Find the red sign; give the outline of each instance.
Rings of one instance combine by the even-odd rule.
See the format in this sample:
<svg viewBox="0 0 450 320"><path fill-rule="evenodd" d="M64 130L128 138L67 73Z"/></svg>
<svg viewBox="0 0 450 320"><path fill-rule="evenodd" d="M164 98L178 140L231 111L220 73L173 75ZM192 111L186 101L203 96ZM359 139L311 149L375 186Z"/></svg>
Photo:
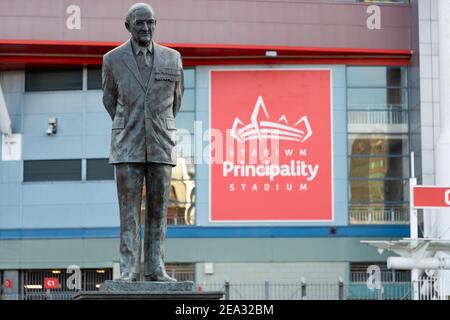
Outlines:
<svg viewBox="0 0 450 320"><path fill-rule="evenodd" d="M59 282L58 278L44 278L44 288L47 289L57 289L59 286Z"/></svg>
<svg viewBox="0 0 450 320"><path fill-rule="evenodd" d="M11 279L5 279L4 284L5 287L11 289L13 288L13 280Z"/></svg>
<svg viewBox="0 0 450 320"><path fill-rule="evenodd" d="M210 220L214 222L316 221L323 222L333 220L332 168L331 89L331 69L305 69L303 70L224 70L211 72L211 111Z"/></svg>
<svg viewBox="0 0 450 320"><path fill-rule="evenodd" d="M413 186L413 192L414 196L413 198L414 202L413 205L415 208L441 208L450 207L450 187L428 186Z"/></svg>

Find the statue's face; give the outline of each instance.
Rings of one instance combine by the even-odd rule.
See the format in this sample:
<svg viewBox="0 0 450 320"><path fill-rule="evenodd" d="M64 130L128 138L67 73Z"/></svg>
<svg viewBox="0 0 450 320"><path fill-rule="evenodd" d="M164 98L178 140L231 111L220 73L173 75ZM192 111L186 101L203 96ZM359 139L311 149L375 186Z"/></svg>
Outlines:
<svg viewBox="0 0 450 320"><path fill-rule="evenodd" d="M130 23L126 22L125 23L127 29L132 35L132 36L139 44L147 46L152 40L156 24L155 15L148 7L139 7L134 13L134 18L131 19Z"/></svg>

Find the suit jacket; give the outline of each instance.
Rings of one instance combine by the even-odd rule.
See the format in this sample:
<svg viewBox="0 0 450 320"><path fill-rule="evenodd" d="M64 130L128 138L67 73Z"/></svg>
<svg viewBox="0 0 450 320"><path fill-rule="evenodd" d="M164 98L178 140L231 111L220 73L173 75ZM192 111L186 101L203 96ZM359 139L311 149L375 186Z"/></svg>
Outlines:
<svg viewBox="0 0 450 320"><path fill-rule="evenodd" d="M183 71L180 53L172 49L153 43L153 65L151 75L148 84L144 84L139 71L130 40L104 55L102 73L103 103L112 120L111 152L109 162L113 164L122 163L140 163L149 162L176 165L176 150L175 146L176 132L175 118L180 108L184 87Z"/></svg>

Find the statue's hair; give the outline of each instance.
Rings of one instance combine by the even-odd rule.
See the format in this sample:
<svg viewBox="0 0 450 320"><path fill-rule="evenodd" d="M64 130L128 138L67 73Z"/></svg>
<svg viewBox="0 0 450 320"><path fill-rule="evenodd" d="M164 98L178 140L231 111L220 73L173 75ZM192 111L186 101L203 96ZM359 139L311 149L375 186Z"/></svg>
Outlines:
<svg viewBox="0 0 450 320"><path fill-rule="evenodd" d="M129 9L126 17L126 21L129 23L131 23L134 21L135 13L137 10L143 7L145 7L149 9L154 15L155 13L155 12L153 8L148 4L144 3L135 3L137 4L133 4Z"/></svg>

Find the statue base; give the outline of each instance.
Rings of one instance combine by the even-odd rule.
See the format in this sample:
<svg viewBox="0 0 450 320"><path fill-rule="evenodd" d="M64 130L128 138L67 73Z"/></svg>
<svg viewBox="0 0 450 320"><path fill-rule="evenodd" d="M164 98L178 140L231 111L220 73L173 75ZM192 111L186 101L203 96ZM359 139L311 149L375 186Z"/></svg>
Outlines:
<svg viewBox="0 0 450 320"><path fill-rule="evenodd" d="M118 292L116 291L134 292L138 291L143 292L184 292L191 292L195 291L194 283L191 281L169 282L147 281L137 281L133 282L118 280L107 280L100 286L99 291L102 292Z"/></svg>
<svg viewBox="0 0 450 320"><path fill-rule="evenodd" d="M103 283L98 291L90 291L80 292L72 298L75 300L186 300L218 300L222 298L224 293L219 291L207 292L196 292L195 290L194 283L190 281L173 282L140 281L134 282L130 282L118 280L108 280Z"/></svg>

